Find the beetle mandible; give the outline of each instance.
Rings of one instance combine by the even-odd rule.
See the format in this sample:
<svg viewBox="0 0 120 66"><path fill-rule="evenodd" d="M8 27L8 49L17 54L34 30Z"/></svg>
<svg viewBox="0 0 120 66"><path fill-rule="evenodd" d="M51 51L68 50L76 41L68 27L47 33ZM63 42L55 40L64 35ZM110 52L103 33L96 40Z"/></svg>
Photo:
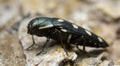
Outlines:
<svg viewBox="0 0 120 66"><path fill-rule="evenodd" d="M65 49L64 44L73 44L77 46L77 49L79 45L82 45L83 47L84 52L85 50L85 46L93 47L100 48L98 47L104 48L108 47L108 45L105 40L95 34L90 31L79 26L73 23L67 21L63 19L58 18L42 17L38 17L33 19L29 22L27 29L28 29L27 33L28 31L28 34L32 35L33 38L33 35L40 36L40 37L45 36L47 39L46 43L43 45L42 49L37 55L41 54L44 49L51 38L52 39L53 39L57 41L57 42L61 42L61 44L62 48L65 50L66 54L67 52ZM33 43L29 48L33 46L35 44L34 37L33 39Z"/></svg>

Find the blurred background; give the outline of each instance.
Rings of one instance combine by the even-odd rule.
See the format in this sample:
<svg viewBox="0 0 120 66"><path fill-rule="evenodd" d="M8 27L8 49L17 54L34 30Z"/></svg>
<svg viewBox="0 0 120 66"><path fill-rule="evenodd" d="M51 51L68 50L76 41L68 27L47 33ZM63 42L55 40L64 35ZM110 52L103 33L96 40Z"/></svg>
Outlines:
<svg viewBox="0 0 120 66"><path fill-rule="evenodd" d="M24 66L25 62L24 54L23 51L22 46L19 42L20 38L19 40L18 37L20 33L18 35L19 27L24 19L31 17L40 16L51 17L55 17L65 19L76 24L85 28L93 32L102 37L107 41L110 46L111 47L107 48L108 53L107 56L114 61L115 64L120 64L120 24L120 0L0 0L0 64L3 64L8 65L3 61L7 59L9 62L13 62L14 64L14 66ZM24 60L19 60L19 59L23 59ZM16 59L11 59L14 58ZM3 66L5 65L0 65ZM15 62L17 63L14 63Z"/></svg>

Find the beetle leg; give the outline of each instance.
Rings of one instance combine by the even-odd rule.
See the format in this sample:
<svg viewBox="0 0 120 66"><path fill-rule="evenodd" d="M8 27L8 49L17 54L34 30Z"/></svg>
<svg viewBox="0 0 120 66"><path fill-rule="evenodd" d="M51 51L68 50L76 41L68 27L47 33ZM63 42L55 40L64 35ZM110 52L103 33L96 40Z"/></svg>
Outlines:
<svg viewBox="0 0 120 66"><path fill-rule="evenodd" d="M85 39L83 38L79 40L83 40L83 51L86 52L85 48L86 44ZM77 49L81 51L78 46L79 45L76 45Z"/></svg>
<svg viewBox="0 0 120 66"><path fill-rule="evenodd" d="M36 56L41 54L44 50L50 39L51 38L47 38L47 39L44 45L43 46L41 51L36 54Z"/></svg>
<svg viewBox="0 0 120 66"><path fill-rule="evenodd" d="M80 45L76 45L77 48L80 52L87 53L85 50L85 47L83 46L84 47L82 51L78 46Z"/></svg>
<svg viewBox="0 0 120 66"><path fill-rule="evenodd" d="M83 50L85 52L86 52L85 48L86 44L85 40L84 38Z"/></svg>
<svg viewBox="0 0 120 66"><path fill-rule="evenodd" d="M83 51L78 47L80 45L76 45L76 46L79 51Z"/></svg>
<svg viewBox="0 0 120 66"><path fill-rule="evenodd" d="M35 44L34 36L32 34L32 42L33 42L31 46L30 46L25 50L30 50Z"/></svg>
<svg viewBox="0 0 120 66"><path fill-rule="evenodd" d="M64 50L66 54L67 56L68 54L68 53L63 44L62 39L61 33L58 29L60 39L61 45Z"/></svg>
<svg viewBox="0 0 120 66"><path fill-rule="evenodd" d="M83 46L83 51L87 51L85 49L85 43Z"/></svg>
<svg viewBox="0 0 120 66"><path fill-rule="evenodd" d="M65 52L68 57L68 53L63 44L61 44L63 49L64 49Z"/></svg>

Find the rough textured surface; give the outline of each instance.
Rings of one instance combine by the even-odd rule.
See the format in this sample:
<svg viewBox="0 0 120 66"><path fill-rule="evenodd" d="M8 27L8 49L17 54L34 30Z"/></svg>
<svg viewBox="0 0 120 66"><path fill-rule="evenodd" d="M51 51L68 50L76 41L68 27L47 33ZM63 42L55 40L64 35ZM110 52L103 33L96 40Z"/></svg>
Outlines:
<svg viewBox="0 0 120 66"><path fill-rule="evenodd" d="M101 66L120 65L120 53L119 49L120 45L120 18L120 0L0 0L0 66L49 66L68 66L80 66L84 65L86 66L90 65ZM72 50L69 51L69 56L66 56L65 51L61 48L60 44L55 42L56 41L51 40L48 45L44 52L40 55L39 56L35 56L41 49L47 38L43 37L39 37L35 36L36 45L28 51L25 49L28 48L32 43L31 36L27 34L27 25L30 20L36 16L39 16L56 17L65 19L85 28L93 32L102 37L107 41L110 46L109 48L105 49L105 51L102 50L104 49L95 48L91 48L87 47L86 49L88 53L85 53L81 51L79 51L73 46L72 45ZM81 45L79 48L83 49L82 48Z"/></svg>
<svg viewBox="0 0 120 66"><path fill-rule="evenodd" d="M10 35L5 32L4 35L8 37L0 38L1 41L0 46L0 51L1 49L0 53L0 57L1 61L0 66L24 66L25 64L25 60L24 55L22 49L21 47L20 49L21 45L19 44L19 40L15 38L17 38L18 37L14 35Z"/></svg>

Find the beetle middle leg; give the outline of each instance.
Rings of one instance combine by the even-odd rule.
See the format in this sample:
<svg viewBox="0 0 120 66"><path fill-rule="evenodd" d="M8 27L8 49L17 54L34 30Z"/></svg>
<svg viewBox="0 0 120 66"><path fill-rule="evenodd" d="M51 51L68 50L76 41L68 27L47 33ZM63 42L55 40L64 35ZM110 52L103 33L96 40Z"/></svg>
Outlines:
<svg viewBox="0 0 120 66"><path fill-rule="evenodd" d="M61 45L64 50L66 54L67 56L68 54L68 53L64 46L62 39L61 33L58 29L57 32L58 30L59 34Z"/></svg>
<svg viewBox="0 0 120 66"><path fill-rule="evenodd" d="M41 51L36 54L36 56L41 54L44 50L50 39L51 38L47 38L47 39L44 45L43 46Z"/></svg>

